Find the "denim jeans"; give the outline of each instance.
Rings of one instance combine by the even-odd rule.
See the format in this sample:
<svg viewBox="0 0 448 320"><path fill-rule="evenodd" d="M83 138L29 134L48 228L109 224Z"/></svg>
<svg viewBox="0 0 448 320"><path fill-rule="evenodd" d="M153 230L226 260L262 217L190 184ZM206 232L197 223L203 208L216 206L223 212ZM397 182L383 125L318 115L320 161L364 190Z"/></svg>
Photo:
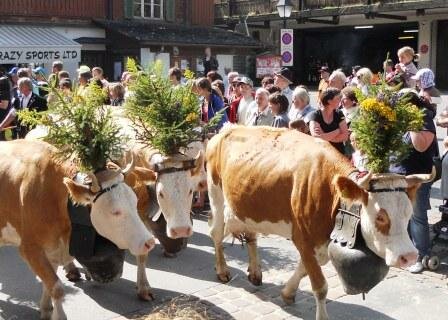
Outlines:
<svg viewBox="0 0 448 320"><path fill-rule="evenodd" d="M412 240L414 244L418 251L420 257L424 257L425 255L429 255L430 251L430 239L428 219L427 210L430 209L430 193L432 182L428 182L421 185L416 194L415 202L413 205L413 214L410 220L409 227L409 233Z"/></svg>

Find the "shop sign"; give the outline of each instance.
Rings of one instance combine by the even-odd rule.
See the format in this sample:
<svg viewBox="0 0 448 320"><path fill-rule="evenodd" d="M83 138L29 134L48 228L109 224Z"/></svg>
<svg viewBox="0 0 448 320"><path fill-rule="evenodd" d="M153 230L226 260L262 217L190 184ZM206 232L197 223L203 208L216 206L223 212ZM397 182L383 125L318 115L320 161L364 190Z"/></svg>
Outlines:
<svg viewBox="0 0 448 320"><path fill-rule="evenodd" d="M265 76L272 76L281 69L282 65L282 57L280 56L268 55L270 56L261 56L256 58L256 76L257 78L261 78Z"/></svg>
<svg viewBox="0 0 448 320"><path fill-rule="evenodd" d="M0 48L0 64L30 63L39 63L50 62L56 60L61 60L65 62L73 61L74 62L80 62L80 49L63 49L55 48L47 49L30 48L22 49L9 49Z"/></svg>

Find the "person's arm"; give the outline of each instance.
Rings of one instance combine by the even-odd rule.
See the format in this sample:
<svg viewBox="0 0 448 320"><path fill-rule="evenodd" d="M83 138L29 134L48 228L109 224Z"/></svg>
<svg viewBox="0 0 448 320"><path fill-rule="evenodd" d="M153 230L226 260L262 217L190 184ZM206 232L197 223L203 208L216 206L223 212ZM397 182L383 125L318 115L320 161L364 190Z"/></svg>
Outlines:
<svg viewBox="0 0 448 320"><path fill-rule="evenodd" d="M433 132L427 131L419 131L417 132L410 132L410 135L413 147L419 152L423 152L427 150L433 142L435 135Z"/></svg>
<svg viewBox="0 0 448 320"><path fill-rule="evenodd" d="M9 105L9 100L1 100L0 103L0 108L3 109L7 109Z"/></svg>
<svg viewBox="0 0 448 320"><path fill-rule="evenodd" d="M339 127L340 133L333 139L329 141L333 142L344 142L348 140L349 134L348 128L347 124L345 120L343 120L339 123Z"/></svg>
<svg viewBox="0 0 448 320"><path fill-rule="evenodd" d="M326 133L323 132L318 122L317 122L313 120L311 121L310 122L310 131L312 136L321 138L322 139L328 141L330 141L340 134L340 130L339 128L330 132Z"/></svg>
<svg viewBox="0 0 448 320"><path fill-rule="evenodd" d="M16 110L13 108L11 108L11 109L5 118L0 124L0 129L3 129L9 127L12 122L16 119L16 114L17 116Z"/></svg>

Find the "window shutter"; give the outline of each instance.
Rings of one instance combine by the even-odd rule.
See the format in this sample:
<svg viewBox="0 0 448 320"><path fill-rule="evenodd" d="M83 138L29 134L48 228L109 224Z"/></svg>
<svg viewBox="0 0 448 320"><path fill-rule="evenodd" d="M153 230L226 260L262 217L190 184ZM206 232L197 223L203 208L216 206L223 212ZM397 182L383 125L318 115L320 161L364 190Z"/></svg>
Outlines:
<svg viewBox="0 0 448 320"><path fill-rule="evenodd" d="M174 22L175 18L175 0L166 0L164 1L165 13L165 20L167 21Z"/></svg>
<svg viewBox="0 0 448 320"><path fill-rule="evenodd" d="M124 15L125 19L131 19L133 18L134 4L134 0L124 0Z"/></svg>

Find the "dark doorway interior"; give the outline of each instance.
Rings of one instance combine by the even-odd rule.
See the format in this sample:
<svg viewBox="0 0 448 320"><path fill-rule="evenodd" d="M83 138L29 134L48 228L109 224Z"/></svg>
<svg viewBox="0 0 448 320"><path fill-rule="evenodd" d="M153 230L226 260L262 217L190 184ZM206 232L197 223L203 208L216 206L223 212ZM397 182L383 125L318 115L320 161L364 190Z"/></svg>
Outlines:
<svg viewBox="0 0 448 320"><path fill-rule="evenodd" d="M436 86L440 89L448 90L448 59L447 61L448 53L448 21L438 21L437 40L437 44L436 67Z"/></svg>
<svg viewBox="0 0 448 320"><path fill-rule="evenodd" d="M418 30L418 24L414 23L402 23L398 24L374 25L372 29L355 29L354 26L346 27L338 27L303 30L296 30L294 51L296 52L294 64L296 67L296 75L300 82L312 85L317 83L318 79L318 75L317 71L320 66L327 63L332 71L337 68L343 68L346 74L350 74L352 66L357 65L368 67L374 72L382 71L382 63L385 59L388 52L391 59L396 63L398 59L396 53L398 49L404 46L410 46L416 50L418 46L418 33L412 32L403 32L406 30Z"/></svg>

